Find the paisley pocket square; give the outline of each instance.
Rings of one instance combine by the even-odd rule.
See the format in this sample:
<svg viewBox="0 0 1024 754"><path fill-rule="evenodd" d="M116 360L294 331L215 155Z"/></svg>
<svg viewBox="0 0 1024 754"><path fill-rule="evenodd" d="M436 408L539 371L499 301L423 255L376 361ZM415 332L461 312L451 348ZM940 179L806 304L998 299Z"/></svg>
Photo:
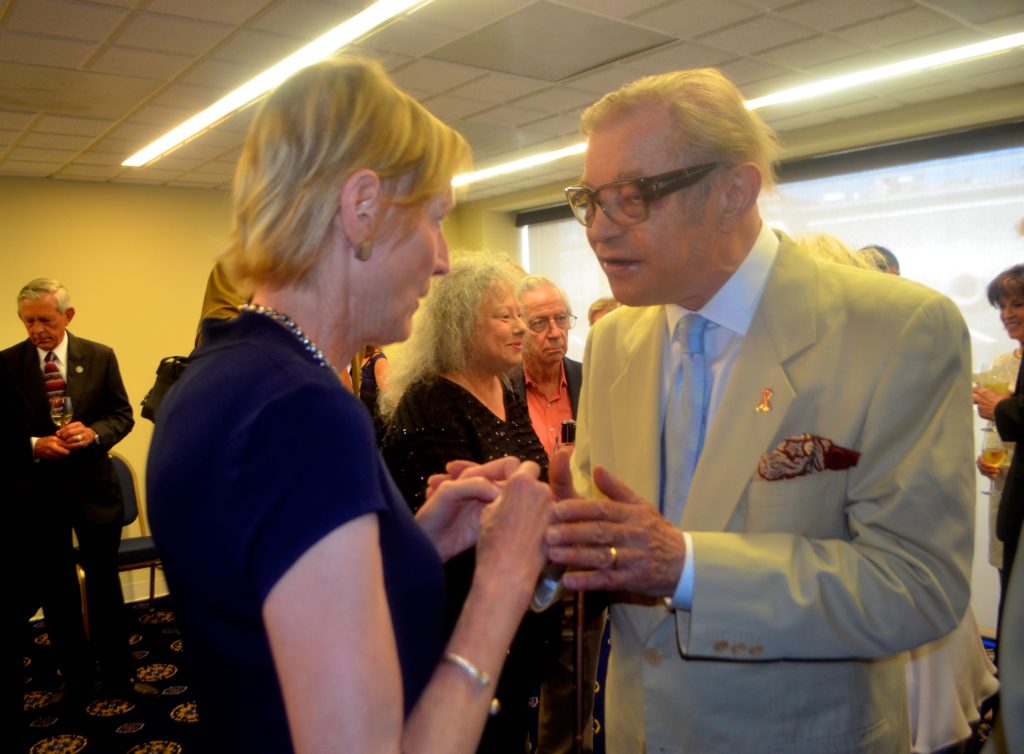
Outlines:
<svg viewBox="0 0 1024 754"><path fill-rule="evenodd" d="M757 477L767 481L772 481L790 479L826 469L833 470L842 470L856 466L861 453L836 445L829 439L807 433L786 437L774 450L761 454L758 465Z"/></svg>

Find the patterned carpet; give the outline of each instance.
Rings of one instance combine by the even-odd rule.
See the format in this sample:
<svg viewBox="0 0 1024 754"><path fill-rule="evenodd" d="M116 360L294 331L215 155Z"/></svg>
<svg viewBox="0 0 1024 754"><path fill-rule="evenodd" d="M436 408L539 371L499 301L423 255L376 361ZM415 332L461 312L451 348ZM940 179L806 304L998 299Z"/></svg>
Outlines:
<svg viewBox="0 0 1024 754"><path fill-rule="evenodd" d="M96 691L77 703L67 700L54 705L53 696L60 683L44 621L32 622L23 660L25 679L25 711L19 730L19 748L3 750L47 754L185 754L203 751L198 744L201 732L194 696L181 669L182 643L168 597L148 602L133 603L125 608L130 627L130 641L139 679L156 686L162 693L155 697L116 698Z"/></svg>

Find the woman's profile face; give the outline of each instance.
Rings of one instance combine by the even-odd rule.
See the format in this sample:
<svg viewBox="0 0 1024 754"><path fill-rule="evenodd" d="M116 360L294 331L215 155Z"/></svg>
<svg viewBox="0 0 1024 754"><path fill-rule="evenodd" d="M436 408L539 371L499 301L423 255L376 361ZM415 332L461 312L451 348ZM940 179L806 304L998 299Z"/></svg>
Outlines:
<svg viewBox="0 0 1024 754"><path fill-rule="evenodd" d="M379 242L380 248L375 247L369 263L376 266L376 281L368 281L368 308L379 311L377 327L372 328L381 332L372 336L372 342L389 343L405 340L411 332L412 318L422 298L428 293L431 276L447 274L449 267L448 247L441 231L441 223L454 203L450 194L435 196L421 206L410 208L391 221L403 223L402 231L396 233L393 240Z"/></svg>
<svg viewBox="0 0 1024 754"><path fill-rule="evenodd" d="M520 316L513 291L507 287L501 289L497 295L487 297L478 313L475 331L475 342L472 346L471 368L477 371L498 375L506 372L522 361L522 342L526 327Z"/></svg>
<svg viewBox="0 0 1024 754"><path fill-rule="evenodd" d="M1024 292L1008 292L999 299L999 306L1000 318L1009 336L1024 345Z"/></svg>

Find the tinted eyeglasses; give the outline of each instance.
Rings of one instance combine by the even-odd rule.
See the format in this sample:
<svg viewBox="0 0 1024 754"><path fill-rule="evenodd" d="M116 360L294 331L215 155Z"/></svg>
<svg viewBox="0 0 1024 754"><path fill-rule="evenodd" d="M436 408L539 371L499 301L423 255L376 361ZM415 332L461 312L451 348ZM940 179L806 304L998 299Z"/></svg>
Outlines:
<svg viewBox="0 0 1024 754"><path fill-rule="evenodd" d="M711 172L718 164L713 162L685 168L653 176L621 180L608 183L593 189L579 186L568 187L564 190L569 204L577 220L587 228L592 226L598 205L611 221L621 226L627 226L641 223L648 219L651 203L667 195L696 184Z"/></svg>

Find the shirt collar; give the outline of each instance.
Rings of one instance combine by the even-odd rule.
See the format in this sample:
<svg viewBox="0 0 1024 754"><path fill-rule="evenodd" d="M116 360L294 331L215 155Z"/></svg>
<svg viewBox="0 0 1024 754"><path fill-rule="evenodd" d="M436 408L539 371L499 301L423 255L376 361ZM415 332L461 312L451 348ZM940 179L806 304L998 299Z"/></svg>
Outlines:
<svg viewBox="0 0 1024 754"><path fill-rule="evenodd" d="M530 376L524 359L523 366L524 381L527 386L536 386L536 381ZM564 360L559 362L560 370L560 387L567 386L564 368Z"/></svg>
<svg viewBox="0 0 1024 754"><path fill-rule="evenodd" d="M51 350L55 354L58 364L62 367L67 367L67 358L69 335L65 330L63 341ZM41 368L44 364L48 351L36 348Z"/></svg>
<svg viewBox="0 0 1024 754"><path fill-rule="evenodd" d="M697 313L713 323L741 335L745 335L760 299L779 246L779 238L763 221L758 236L746 257L737 269L707 303ZM675 304L665 306L669 334L674 332L677 322L691 311Z"/></svg>

